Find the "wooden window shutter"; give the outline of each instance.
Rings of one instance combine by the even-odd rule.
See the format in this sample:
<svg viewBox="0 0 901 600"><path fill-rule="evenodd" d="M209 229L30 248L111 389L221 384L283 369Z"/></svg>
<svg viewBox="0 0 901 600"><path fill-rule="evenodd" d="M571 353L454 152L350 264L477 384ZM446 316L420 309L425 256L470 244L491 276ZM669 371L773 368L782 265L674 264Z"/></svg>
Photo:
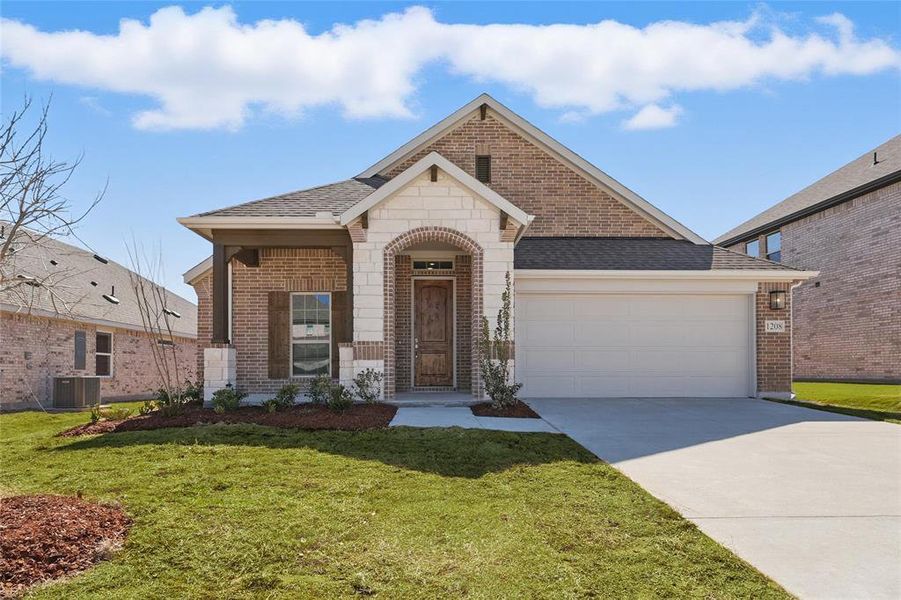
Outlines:
<svg viewBox="0 0 901 600"><path fill-rule="evenodd" d="M339 377L339 343L351 341L348 326L348 293L344 291L332 293L332 305L331 309L332 313L332 377L335 378Z"/></svg>
<svg viewBox="0 0 901 600"><path fill-rule="evenodd" d="M75 331L74 336L74 370L84 370L86 367L86 336L85 331Z"/></svg>
<svg viewBox="0 0 901 600"><path fill-rule="evenodd" d="M269 291L268 296L268 375L270 379L285 379L289 377L290 367L290 334L291 330L290 317L290 293L281 291Z"/></svg>

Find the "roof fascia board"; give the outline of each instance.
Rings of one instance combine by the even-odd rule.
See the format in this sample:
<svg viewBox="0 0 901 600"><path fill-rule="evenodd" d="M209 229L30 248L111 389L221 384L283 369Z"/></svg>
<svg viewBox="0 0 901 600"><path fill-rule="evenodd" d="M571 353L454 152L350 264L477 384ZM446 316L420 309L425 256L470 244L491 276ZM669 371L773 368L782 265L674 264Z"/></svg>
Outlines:
<svg viewBox="0 0 901 600"><path fill-rule="evenodd" d="M27 311L15 305L4 303L0 303L0 311L6 312L22 316L30 316L46 318L76 323L82 323L106 327L115 328L142 333L147 333L143 327L115 321L85 317L81 317L77 315L65 315L44 309L34 308ZM171 335L175 337L194 340L197 339L197 335L180 331L173 330ZM158 333L166 334L169 332L160 330Z"/></svg>
<svg viewBox="0 0 901 600"><path fill-rule="evenodd" d="M752 239L769 230L801 219L810 215L854 199L858 197L885 187L901 180L901 169L872 181L799 210L777 219L773 220L742 233L714 242L718 245L725 246Z"/></svg>
<svg viewBox="0 0 901 600"><path fill-rule="evenodd" d="M534 218L470 175L438 153L433 151L412 165L396 177L387 182L366 198L343 213L340 218L340 223L345 226L392 195L434 165L438 167L474 193L483 198L521 223L529 223Z"/></svg>
<svg viewBox="0 0 901 600"><path fill-rule="evenodd" d="M515 269L513 277L520 278L543 279L718 279L768 281L784 281L807 280L819 275L819 271L775 270L746 270L738 269L708 270L704 271L696 270L563 270L535 269Z"/></svg>
<svg viewBox="0 0 901 600"><path fill-rule="evenodd" d="M192 284L201 276L212 268L212 256L205 259L184 273L183 278L184 283L188 284Z"/></svg>
<svg viewBox="0 0 901 600"><path fill-rule="evenodd" d="M709 244L706 240L683 225L642 198L636 193L595 166L487 94L482 94L474 100L399 148L383 159L362 173L357 177L371 177L417 150L422 146L451 129L485 103L507 122L517 128L528 137L544 146L553 154L557 155L597 184L613 193L624 204L657 224L669 233L697 244L704 245Z"/></svg>
<svg viewBox="0 0 901 600"><path fill-rule="evenodd" d="M243 229L247 228L258 229L341 229L335 217L326 218L314 217L250 217L230 216L228 217L183 217L176 219L179 223L191 229Z"/></svg>

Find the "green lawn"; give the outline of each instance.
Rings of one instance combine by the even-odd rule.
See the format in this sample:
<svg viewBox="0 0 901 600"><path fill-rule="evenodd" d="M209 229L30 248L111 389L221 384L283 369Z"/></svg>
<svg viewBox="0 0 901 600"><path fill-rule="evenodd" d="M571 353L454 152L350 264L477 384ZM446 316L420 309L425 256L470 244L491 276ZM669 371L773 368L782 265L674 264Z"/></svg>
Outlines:
<svg viewBox="0 0 901 600"><path fill-rule="evenodd" d="M348 597L375 594L383 598L676 597L714 598L787 597L779 588L622 475L564 436L441 429L394 429L359 433L287 431L247 425L218 425L79 438L54 438L53 433L86 420L86 414L19 413L0 416L0 494L81 492L88 498L121 502L135 521L124 549L112 559L73 579L37 589L30 598L277 598Z"/></svg>
<svg viewBox="0 0 901 600"><path fill-rule="evenodd" d="M802 400L840 407L870 411L901 413L901 385L852 384L844 383L820 383L794 382L793 388L798 400Z"/></svg>

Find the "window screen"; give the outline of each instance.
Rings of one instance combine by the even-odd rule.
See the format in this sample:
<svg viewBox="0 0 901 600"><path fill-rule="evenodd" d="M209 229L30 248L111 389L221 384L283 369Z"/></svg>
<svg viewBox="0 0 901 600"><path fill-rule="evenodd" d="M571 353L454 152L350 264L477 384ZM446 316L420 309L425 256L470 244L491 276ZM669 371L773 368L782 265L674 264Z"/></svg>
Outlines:
<svg viewBox="0 0 901 600"><path fill-rule="evenodd" d="M759 244L759 240L755 240L746 244L746 255L754 257L760 257Z"/></svg>
<svg viewBox="0 0 901 600"><path fill-rule="evenodd" d="M476 179L484 183L489 183L491 180L491 156L476 156Z"/></svg>
<svg viewBox="0 0 901 600"><path fill-rule="evenodd" d="M775 232L766 236L766 250L767 254L766 258L775 262L781 262L781 232Z"/></svg>
<svg viewBox="0 0 901 600"><path fill-rule="evenodd" d="M101 332L96 332L95 359L95 374L98 376L111 376L112 372L112 334Z"/></svg>
<svg viewBox="0 0 901 600"><path fill-rule="evenodd" d="M291 313L291 360L292 370L291 375L295 377L312 376L331 373L331 296L324 294L292 294Z"/></svg>

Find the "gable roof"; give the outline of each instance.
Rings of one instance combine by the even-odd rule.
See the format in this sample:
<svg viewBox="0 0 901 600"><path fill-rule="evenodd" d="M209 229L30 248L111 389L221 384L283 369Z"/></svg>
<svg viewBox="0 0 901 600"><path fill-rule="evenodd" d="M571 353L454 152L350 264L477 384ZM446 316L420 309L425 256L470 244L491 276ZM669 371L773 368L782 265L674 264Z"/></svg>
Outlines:
<svg viewBox="0 0 901 600"><path fill-rule="evenodd" d="M514 250L514 268L532 270L606 270L693 271L788 271L802 275L801 271L785 265L731 251L717 246L693 244L687 241L664 238L607 238L536 237L521 239Z"/></svg>
<svg viewBox="0 0 901 600"><path fill-rule="evenodd" d="M714 242L728 245L747 237L764 232L760 230L794 220L885 186L896 181L901 181L901 135L892 138L873 150L868 152L805 188L718 237ZM878 162L874 164L873 155L874 151Z"/></svg>
<svg viewBox="0 0 901 600"><path fill-rule="evenodd" d="M532 221L533 217L514 205L494 191L467 173L437 152L433 151L406 169L396 177L390 180L360 202L351 207L340 216L340 224L346 225L396 192L434 165L449 175L476 194L506 213L522 225L527 225Z"/></svg>
<svg viewBox="0 0 901 600"><path fill-rule="evenodd" d="M20 285L0 293L0 307L11 312L26 312L30 306L32 314L54 317L143 331L143 325L136 293L132 285L133 271L111 260L105 264L96 259L92 252L45 236L37 243L27 244L14 254L11 263L12 275L33 278L38 282L46 282L47 286ZM165 289L165 306L181 315L168 320L175 334L186 337L196 338L197 318L197 307L189 301ZM113 287L120 304L110 303L102 297L111 294ZM47 290L52 287L52 296Z"/></svg>
<svg viewBox="0 0 901 600"><path fill-rule="evenodd" d="M291 192L193 215L195 217L315 217L319 213L326 212L336 215L340 214L375 191L385 180L378 178L369 178L364 180L351 179Z"/></svg>
<svg viewBox="0 0 901 600"><path fill-rule="evenodd" d="M487 94L482 94L449 116L414 138L361 173L358 177L372 177L381 175L391 167L429 143L445 134L461 122L469 117L483 105L487 105L509 125L523 134L534 143L542 147L585 176L589 180L602 187L627 206L677 237L683 238L697 244L708 244L706 240L686 227L592 164L539 129Z"/></svg>

